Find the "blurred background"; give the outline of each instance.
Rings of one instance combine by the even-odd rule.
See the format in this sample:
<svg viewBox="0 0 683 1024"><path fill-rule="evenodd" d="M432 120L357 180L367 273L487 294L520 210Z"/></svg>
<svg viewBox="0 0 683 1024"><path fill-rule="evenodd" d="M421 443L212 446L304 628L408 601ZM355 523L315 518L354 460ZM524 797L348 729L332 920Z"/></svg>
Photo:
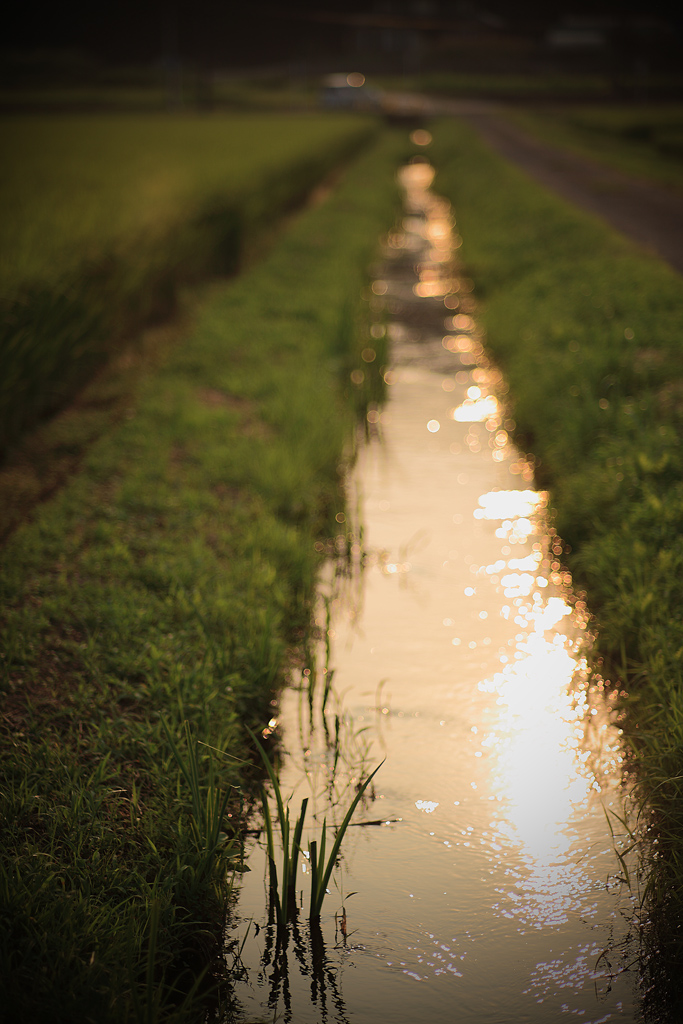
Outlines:
<svg viewBox="0 0 683 1024"><path fill-rule="evenodd" d="M629 104L679 99L683 92L681 65L681 14L656 3L572 0L556 4L492 0L352 0L327 4L306 0L294 5L219 3L214 0L158 0L91 3L71 0L47 7L28 4L15 9L13 27L6 27L0 86L2 107L59 105L249 107L282 103L295 108L324 102L324 75L358 72L366 76L368 88L400 88L459 96L519 100L595 99Z"/></svg>

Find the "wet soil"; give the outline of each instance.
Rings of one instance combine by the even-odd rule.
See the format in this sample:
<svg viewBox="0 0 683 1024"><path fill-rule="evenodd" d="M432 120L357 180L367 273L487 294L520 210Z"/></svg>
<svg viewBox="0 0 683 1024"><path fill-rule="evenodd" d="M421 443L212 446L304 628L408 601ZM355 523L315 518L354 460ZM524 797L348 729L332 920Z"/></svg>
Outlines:
<svg viewBox="0 0 683 1024"><path fill-rule="evenodd" d="M458 115L473 126L485 142L502 156L519 166L538 182L581 208L599 216L628 237L660 257L679 273L683 271L683 196L655 184L630 177L600 163L571 152L554 148L527 134L497 113L494 105L483 102L464 102L439 100L433 102L434 113Z"/></svg>

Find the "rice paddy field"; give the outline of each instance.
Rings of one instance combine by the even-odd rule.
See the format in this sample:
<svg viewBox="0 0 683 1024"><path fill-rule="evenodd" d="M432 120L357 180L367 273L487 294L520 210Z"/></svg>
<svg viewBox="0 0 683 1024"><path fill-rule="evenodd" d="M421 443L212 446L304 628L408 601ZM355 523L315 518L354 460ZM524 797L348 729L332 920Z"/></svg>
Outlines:
<svg viewBox="0 0 683 1024"><path fill-rule="evenodd" d="M314 110L317 105L319 87L317 82L297 82L278 75L256 82L234 77L215 75L208 79L204 74L183 74L181 81L173 83L160 79L151 83L95 84L89 86L69 86L0 88L0 108L5 111L20 112L38 111L55 113L70 110L76 112L143 112L163 114L170 109L184 109L193 115L198 110L216 110L235 112L278 111L288 113L294 110Z"/></svg>
<svg viewBox="0 0 683 1024"><path fill-rule="evenodd" d="M0 339L0 451L6 451L25 429L58 408L133 331L172 312L181 286L214 273L233 273L276 218L298 203L324 174L357 150L375 129L372 123L349 117L250 115L147 114L99 116L66 115L5 116L0 124L5 156L0 174L0 280L2 323Z"/></svg>

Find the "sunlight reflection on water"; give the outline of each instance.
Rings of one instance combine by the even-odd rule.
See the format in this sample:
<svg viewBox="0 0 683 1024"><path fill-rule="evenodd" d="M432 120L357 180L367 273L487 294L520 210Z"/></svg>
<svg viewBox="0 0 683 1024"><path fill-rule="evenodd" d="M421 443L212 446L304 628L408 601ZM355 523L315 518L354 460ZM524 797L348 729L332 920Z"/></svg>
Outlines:
<svg viewBox="0 0 683 1024"><path fill-rule="evenodd" d="M280 718L289 753L280 776L285 790L311 798L312 823L303 840L317 833L324 818L338 821L359 779L386 756L335 874L320 934L306 931L303 910L290 936L294 955L279 950L263 914L265 862L255 847L240 899L244 918L260 922L260 932L245 939L243 959L249 981L236 994L253 1017L280 1012L297 1023L408 1024L456 1019L463 1024L495 1024L509 1020L540 1024L570 1015L588 1023L637 1020L630 976L612 973L602 953L628 948L632 896L621 884L605 812L623 814L620 735L599 682L588 684L586 659L589 641L585 605L575 600L545 520L548 494L533 488L533 467L511 444L501 373L490 364L478 334L471 285L453 264L454 230L448 205L428 192L434 170L422 161L402 170L408 212L387 243L387 259L372 295L399 303L387 330L393 345L389 406L371 411L380 435L358 455L350 504L362 504L363 539L344 533L362 570L342 600L335 590L320 622L322 671L303 669L300 690L285 695ZM431 318L439 309L447 335L421 326L415 310L421 302ZM414 260L414 284L405 288L405 260ZM467 300L466 311L450 316L456 298ZM402 304L413 303L403 323Z"/></svg>

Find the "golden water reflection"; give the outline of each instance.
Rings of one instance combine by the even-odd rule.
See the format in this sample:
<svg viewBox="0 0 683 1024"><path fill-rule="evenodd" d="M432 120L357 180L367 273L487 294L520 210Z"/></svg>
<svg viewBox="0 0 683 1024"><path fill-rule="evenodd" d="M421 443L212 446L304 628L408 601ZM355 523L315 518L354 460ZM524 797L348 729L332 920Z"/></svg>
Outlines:
<svg viewBox="0 0 683 1024"><path fill-rule="evenodd" d="M495 396L489 395L489 396L478 398L468 398L459 406L453 409L451 414L453 419L459 422L484 422L490 417L496 415L499 407L498 402Z"/></svg>
<svg viewBox="0 0 683 1024"><path fill-rule="evenodd" d="M467 783L495 812L485 823L458 825L458 836L437 836L444 847L476 848L475 832L481 829L479 843L488 853L493 894L487 907L500 919L513 920L516 936L538 931L549 937L572 920L599 921L598 903L605 890L605 877L597 871L596 849L615 861L601 805L621 807L617 792L622 756L618 734L602 693L597 700L587 682L585 606L571 598L571 578L560 566L544 517L549 495L542 490L496 486L481 495L472 516L493 534L488 564L477 567L464 558L477 579L461 593L474 604L475 623L486 621L486 636L453 637L452 646L468 652L499 644L499 669L476 686L483 701L472 707L475 769L466 773ZM511 442L516 423L505 412L505 383L499 370L490 365L474 315L475 304L452 256L459 243L449 213L423 192L432 182L431 168L421 163L405 169L403 177L411 210L425 213L405 219L404 230L415 232L412 240L403 238L399 244L429 258L416 264L415 297L432 302L443 296L445 334L440 346L453 356L453 370L437 384L442 392L455 392L459 403L447 413L424 418L428 431L449 437L448 451L456 456L481 454L482 461L500 465L503 479L533 483L533 468ZM539 958L524 994L533 993L537 1001L568 986L574 994L603 975L593 969L597 956L591 943L566 949L560 958ZM414 946L420 968L403 972L419 980L444 971L433 952ZM414 807L433 817L435 830L446 805L437 803L435 791L422 791ZM392 340L405 341L409 333L396 323L388 328ZM461 556L455 550L442 565L454 573ZM468 484L468 473L457 474L457 483ZM463 433L453 433L454 424L466 424ZM395 379L410 383L404 370ZM462 524L463 516L456 512L452 522ZM424 570L415 556L416 576ZM478 582L491 586L488 596ZM450 615L442 624L455 625ZM460 662L467 672L472 662Z"/></svg>
<svg viewBox="0 0 683 1024"><path fill-rule="evenodd" d="M499 812L493 824L493 849L515 850L523 868L510 869L510 886L501 894L499 913L531 928L556 927L579 909L590 918L595 877L584 868L581 823L598 797L610 798L597 779L600 772L617 777L621 759L618 732L608 721L608 711L591 707L584 654L586 622L569 602L571 578L559 569L543 518L549 497L543 490L495 488L480 495L473 518L494 525L494 537L502 543L501 557L475 571L495 589L496 596L484 602L479 619L498 615L518 630L499 651L500 670L478 685L479 691L494 698L493 718L478 726L481 743L476 755L488 760L488 779L485 784ZM407 217L403 226L429 243L431 263L419 263L414 295L423 298L445 296L444 307L459 311L443 321L448 333L441 344L469 369L443 381L441 390L452 391L458 383L469 385L460 403L448 412L449 420L472 425L464 441L473 455L482 449L477 424L485 424L493 462L510 462L510 470L530 482L534 474L510 443L514 422L505 420L500 397L501 373L489 364L482 346L461 279L440 269L455 238L448 212L425 195L434 175L429 165L420 163L406 167L401 178L412 209L424 209L425 219ZM599 747L601 764L597 774L589 750ZM599 729L598 742L586 743L587 729ZM475 586L464 588L465 597L482 597ZM464 445L454 441L449 450L458 454ZM441 422L432 419L427 429L437 431Z"/></svg>
<svg viewBox="0 0 683 1024"><path fill-rule="evenodd" d="M605 1016L595 1012L594 988L612 989L611 967L595 967L604 948L621 942L616 861L602 807L624 813L619 793L622 753L606 696L597 684L587 685L585 605L571 596L571 579L558 560L560 549L545 521L548 493L533 489L533 464L512 445L515 424L506 411L505 382L484 351L469 283L452 257L459 243L450 207L427 191L435 171L419 161L400 172L408 200L406 217L388 239L389 256L367 298L401 297L397 305L443 313L442 326L421 329L418 317L372 324L370 338L389 337L392 365L381 370L393 394L384 412L372 406L367 420L384 425L381 459L369 448L359 463L359 481L369 489L367 543L354 543L350 550L363 561L364 583L340 619L320 618L327 659L335 636L335 682L354 711L349 715L335 690L312 697L310 668L303 669L299 703L283 716L299 726L301 755L291 778L311 792L318 823L354 787L372 755L373 735L387 759L377 785L376 804L347 841L330 906L349 888L365 895L350 905L359 942L328 947L340 972L346 964L345 991L359 1024L389 1017L400 1022L451 1019L453 1004L467 1023L518 1019L541 1024L566 1012L597 1024L621 1015L623 984ZM310 975L291 970L307 1006ZM361 354L364 364L378 359L373 341ZM362 384L366 372L356 367L350 380ZM314 707L327 725L314 730ZM414 276L405 280L410 259Z"/></svg>
<svg viewBox="0 0 683 1024"><path fill-rule="evenodd" d="M517 850L525 869L502 901L500 913L532 928L555 927L566 922L578 907L583 916L591 916L591 901L596 882L582 866L581 821L591 803L602 793L585 735L595 716L602 716L599 724L602 770L615 774L622 760L618 734L607 719L605 709L591 708L586 679L586 662L583 652L586 623L567 601L563 592L546 596L549 576L538 570L551 566L538 543L528 555L499 560L478 570L512 601L501 606L500 617L513 621L520 629L508 653L500 653L501 670L479 684L479 690L496 698L494 720L481 740L481 750L489 759L489 786L501 811L494 825L500 845ZM547 493L528 490L494 490L480 496L475 518L502 522L495 535L524 540L543 529L539 517L547 503Z"/></svg>
<svg viewBox="0 0 683 1024"><path fill-rule="evenodd" d="M571 689L578 665L572 642L563 634L548 635L543 621L550 609L545 604L538 607L535 632L517 646L515 659L480 686L480 690L495 695L499 718L481 742L491 758L491 786L504 811L496 825L503 842L518 849L528 873L519 890L515 910L526 923L538 927L565 922L569 911L576 906L577 894L588 894L593 883L574 854L578 839L570 823L579 819L597 786L584 745L587 704L585 691Z"/></svg>

